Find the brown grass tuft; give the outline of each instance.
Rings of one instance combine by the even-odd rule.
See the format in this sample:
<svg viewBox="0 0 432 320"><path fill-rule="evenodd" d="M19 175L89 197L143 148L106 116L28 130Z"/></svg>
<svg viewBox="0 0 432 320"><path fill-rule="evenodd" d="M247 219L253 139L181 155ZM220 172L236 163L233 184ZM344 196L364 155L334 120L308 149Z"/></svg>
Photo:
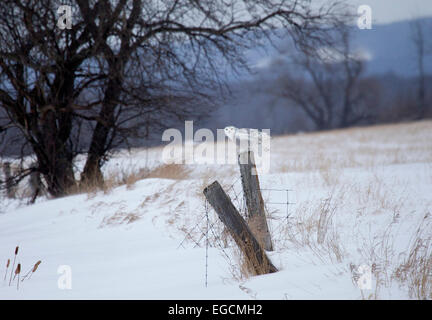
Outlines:
<svg viewBox="0 0 432 320"><path fill-rule="evenodd" d="M399 281L408 285L410 296L421 300L428 300L432 299L432 234L430 234L430 230L432 230L432 224L429 219L429 214L427 214L424 219L423 223L419 226L411 241L407 256L398 267L394 273L394 277Z"/></svg>
<svg viewBox="0 0 432 320"><path fill-rule="evenodd" d="M185 165L177 164L166 164L155 168L148 172L146 178L159 178L168 179L181 180L186 179L189 177L190 171L191 170L187 169Z"/></svg>

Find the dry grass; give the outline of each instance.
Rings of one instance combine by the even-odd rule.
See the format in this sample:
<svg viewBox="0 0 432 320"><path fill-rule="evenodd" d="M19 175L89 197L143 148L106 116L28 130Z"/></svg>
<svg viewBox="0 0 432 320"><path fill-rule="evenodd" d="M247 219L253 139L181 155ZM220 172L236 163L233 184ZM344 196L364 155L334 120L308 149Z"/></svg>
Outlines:
<svg viewBox="0 0 432 320"><path fill-rule="evenodd" d="M331 262L338 263L342 261L345 255L345 250L340 240L339 230L333 220L338 207L341 205L342 195L335 192L322 202L317 204L313 202L305 202L297 207L295 215L296 219L281 229L282 236L278 236L278 238L286 239L289 241L280 244L288 250L294 248L298 249L305 248L309 249L323 262L330 260Z"/></svg>
<svg viewBox="0 0 432 320"><path fill-rule="evenodd" d="M418 228L411 240L406 256L394 272L394 276L399 282L408 285L410 297L423 300L426 299L432 299L432 226L430 214L424 216L424 220Z"/></svg>
<svg viewBox="0 0 432 320"><path fill-rule="evenodd" d="M371 291L368 297L364 297L363 291L361 291L363 299L379 299L381 291L381 289L390 287L392 283L392 279L391 275L395 261L397 258L396 251L394 247L395 241L395 223L391 222L382 233L369 234L369 237L361 239L357 242L358 246L357 251L360 255L364 264L370 267L372 276L373 278Z"/></svg>
<svg viewBox="0 0 432 320"><path fill-rule="evenodd" d="M359 249L365 263L371 267L371 272L373 277L372 286L372 290L367 297L361 292L363 299L380 299L382 289L393 287L396 281L401 288L406 289L411 298L423 300L432 298L432 222L428 213L413 235L406 251L399 252L394 248L396 234L395 231L397 222L392 222L385 230L382 234L377 234L365 241ZM354 279L356 266L351 264L351 269Z"/></svg>
<svg viewBox="0 0 432 320"><path fill-rule="evenodd" d="M112 226L122 224L129 224L134 222L140 219L140 215L136 212L129 212L121 210L116 211L113 216L107 217L104 218L99 226L99 228L103 228L108 226Z"/></svg>
<svg viewBox="0 0 432 320"><path fill-rule="evenodd" d="M401 216L409 209L407 196L399 196L393 192L395 185L405 185L404 180L385 181L378 176L373 174L370 182L365 189L360 182L346 185L340 183L333 187L329 197L320 203L313 201L305 201L298 205L294 215L295 219L284 230L289 240L283 246L288 250L305 248L309 250L324 263L328 262L339 263L352 258L352 252L347 252L343 245L341 230L337 228L334 219L338 212L346 211L346 203L358 203L357 212L353 212L364 224L370 221L367 214L380 214L389 222L388 226L381 232L379 228L375 230L369 230L369 236L362 237L360 233L364 228L356 222L352 222L352 243L358 246L355 254L365 265L370 266L373 280L371 291L360 290L363 299L380 299L385 291L395 285L395 280L408 291L410 296L417 299L432 299L432 217L428 212L413 236L408 249L404 251L395 245L400 239ZM354 285L358 265L350 263Z"/></svg>
<svg viewBox="0 0 432 320"><path fill-rule="evenodd" d="M178 180L187 179L189 176L190 170L183 165L175 164L164 164L153 169L141 168L136 169L136 168L119 169L113 170L107 173L104 178L103 184L96 182L92 183L87 181L85 183L81 182L69 190L68 195L83 193L87 193L90 199L96 196L99 191L103 191L104 194L109 194L114 189L120 186L126 186L127 189L132 189L137 181L152 178L157 178Z"/></svg>
<svg viewBox="0 0 432 320"><path fill-rule="evenodd" d="M333 206L331 201L332 199L331 197L329 198L324 200L321 205L319 209L319 216L317 228L317 242L321 245L324 241L331 225L332 225L332 220L336 210L336 208L334 204Z"/></svg>
<svg viewBox="0 0 432 320"><path fill-rule="evenodd" d="M151 170L147 173L146 178L158 178L167 179L180 180L187 179L189 176L190 171L185 165L177 164L165 164Z"/></svg>
<svg viewBox="0 0 432 320"><path fill-rule="evenodd" d="M270 273L277 271L267 256L264 250L262 250L262 254L256 254L256 251L254 247L251 243L245 243L241 241L237 241L238 245L233 248L233 252L234 258L236 262L236 266L232 266L231 270L234 277L239 280L244 280L249 278L252 276L262 275Z"/></svg>
<svg viewBox="0 0 432 320"><path fill-rule="evenodd" d="M320 171L324 173L336 169L358 167L373 168L379 165L386 165L419 162L432 162L432 141L430 133L432 129L432 121L422 121L418 122L390 125L383 125L360 128L353 128L278 137L274 138L272 142L272 154L282 154L285 161L276 165L276 170L280 172L297 172Z"/></svg>

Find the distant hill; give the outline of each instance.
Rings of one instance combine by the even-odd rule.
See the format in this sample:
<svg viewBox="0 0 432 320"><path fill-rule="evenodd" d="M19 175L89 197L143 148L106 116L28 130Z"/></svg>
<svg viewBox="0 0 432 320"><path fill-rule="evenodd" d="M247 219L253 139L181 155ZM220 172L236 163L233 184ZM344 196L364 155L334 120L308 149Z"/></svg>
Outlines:
<svg viewBox="0 0 432 320"><path fill-rule="evenodd" d="M352 46L354 50L360 50L367 53L370 58L367 64L367 74L372 75L380 75L388 73L393 73L399 76L410 77L417 75L416 66L414 60L416 56L415 49L411 39L412 35L411 26L414 21L421 23L424 28L424 32L426 40L429 44L429 50L432 51L432 39L430 35L432 31L432 17L414 20L410 20L386 24L375 24L371 30L362 30L355 27L352 28ZM248 53L249 60L251 64L262 71L274 61L281 58L280 54L268 45L264 50L259 48L251 49ZM425 68L428 74L432 74L432 53L431 51L429 58L425 59ZM290 42L289 39L284 38L271 40L280 47L284 47L288 46L283 42Z"/></svg>
<svg viewBox="0 0 432 320"><path fill-rule="evenodd" d="M371 54L371 59L367 65L367 72L370 74L377 74L394 73L400 76L415 76L417 73L416 66L414 62L415 56L415 50L411 38L412 34L411 29L411 25L412 21L404 21L382 25L374 25L372 30L366 30L354 29L354 46L365 50ZM432 46L432 40L430 36L432 29L432 18L426 18L417 20L424 26L426 40L429 41L429 45ZM432 55L425 59L425 68L428 74L432 74Z"/></svg>

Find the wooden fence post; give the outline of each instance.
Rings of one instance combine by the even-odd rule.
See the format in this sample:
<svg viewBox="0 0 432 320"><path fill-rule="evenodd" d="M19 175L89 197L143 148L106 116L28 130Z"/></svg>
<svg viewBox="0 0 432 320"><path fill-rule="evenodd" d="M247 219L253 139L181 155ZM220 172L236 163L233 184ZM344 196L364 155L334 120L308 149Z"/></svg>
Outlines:
<svg viewBox="0 0 432 320"><path fill-rule="evenodd" d="M263 249L249 228L247 224L217 181L216 181L204 189L203 193L210 204L214 208L220 219L224 224L247 260L248 265L256 275L277 272L277 268L273 265Z"/></svg>
<svg viewBox="0 0 432 320"><path fill-rule="evenodd" d="M255 164L254 155L252 151L248 151L239 154L238 161L240 169L242 185L248 211L248 222L249 226L265 250L272 251L273 247L271 237L266 218L264 204L260 188L258 176Z"/></svg>

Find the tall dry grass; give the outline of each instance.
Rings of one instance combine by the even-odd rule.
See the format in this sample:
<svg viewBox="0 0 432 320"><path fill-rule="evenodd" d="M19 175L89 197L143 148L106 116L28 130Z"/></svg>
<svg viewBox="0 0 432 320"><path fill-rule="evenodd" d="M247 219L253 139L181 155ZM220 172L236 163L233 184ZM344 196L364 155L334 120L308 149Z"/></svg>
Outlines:
<svg viewBox="0 0 432 320"><path fill-rule="evenodd" d="M103 183L87 181L77 183L74 187L70 188L68 194L77 194L84 193L88 194L91 199L100 191L106 194L108 194L114 189L121 186L126 186L127 189L131 189L134 187L135 183L141 180L153 178L157 178L179 180L188 179L191 170L182 165L176 164L163 164L152 169L144 168L137 168L131 167L112 170L106 173L104 179Z"/></svg>
<svg viewBox="0 0 432 320"><path fill-rule="evenodd" d="M408 286L410 297L423 300L432 300L432 220L429 212L427 213L422 222L418 227L415 233L412 237L406 254L394 272L393 276L402 284L404 284Z"/></svg>
<svg viewBox="0 0 432 320"><path fill-rule="evenodd" d="M306 248L310 250L324 263L328 261L335 263L340 263L345 256L346 251L340 239L339 227L335 224L334 219L338 208L343 200L340 194L336 192L320 202L306 201L298 205L294 214L294 219L280 229L280 235L276 235L275 237L284 241L278 241L280 246L287 250L294 249L301 249Z"/></svg>

